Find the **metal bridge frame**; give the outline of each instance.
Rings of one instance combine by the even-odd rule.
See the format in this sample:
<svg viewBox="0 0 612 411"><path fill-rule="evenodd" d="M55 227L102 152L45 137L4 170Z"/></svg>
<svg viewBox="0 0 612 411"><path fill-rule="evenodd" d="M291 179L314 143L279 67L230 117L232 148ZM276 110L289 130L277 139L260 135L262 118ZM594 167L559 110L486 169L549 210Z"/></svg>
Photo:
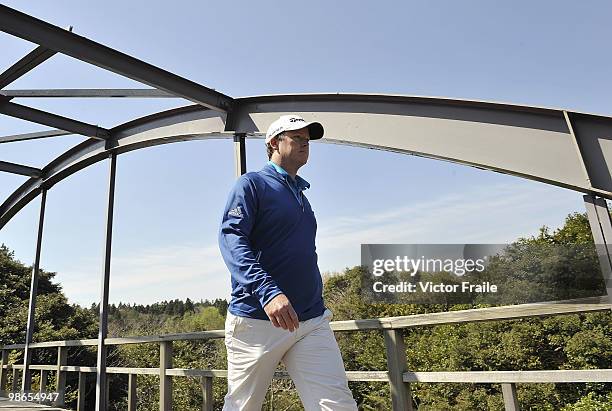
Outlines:
<svg viewBox="0 0 612 411"><path fill-rule="evenodd" d="M0 230L21 209L40 194L41 202L35 260L32 273L23 372L22 391L31 389L30 362L38 277L47 191L67 177L99 161L109 161L108 197L104 271L102 278L97 362L96 411L106 410L106 349L109 285L112 239L115 174L118 154L162 144L201 139L229 139L234 141L236 176L246 173L245 143L247 138L262 138L269 124L281 114L296 113L325 124L327 137L321 142L385 150L448 161L555 185L583 193L592 233L597 249L609 299L612 294L612 225L606 199L612 199L612 118L563 110L441 98L359 94L305 94L233 98L73 33L0 4L0 30L40 45L0 75L0 113L51 127L55 130L0 137L0 144L4 143L77 134L87 138L42 168L0 161L0 171L27 176L28 180L11 194L0 206ZM154 114L108 129L14 103L12 99L30 97L153 98L180 97L196 104ZM5 90L6 86L56 54L61 53L140 82L154 89L76 90ZM393 394L394 409L407 409L405 393Z"/></svg>

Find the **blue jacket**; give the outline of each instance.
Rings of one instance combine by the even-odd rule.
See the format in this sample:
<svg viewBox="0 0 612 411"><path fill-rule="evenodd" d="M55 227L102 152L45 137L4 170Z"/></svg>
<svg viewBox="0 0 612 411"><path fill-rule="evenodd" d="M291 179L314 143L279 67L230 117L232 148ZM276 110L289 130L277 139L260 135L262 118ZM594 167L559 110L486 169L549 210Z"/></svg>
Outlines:
<svg viewBox="0 0 612 411"><path fill-rule="evenodd" d="M231 191L224 210L219 235L219 246L224 260L231 274L231 300L228 308L231 313L237 316L269 320L263 308L272 298L281 293L286 294L301 322L322 315L325 309L322 296L322 279L318 268L315 240L317 226L314 214L308 201L300 190L302 205L288 184L289 176L281 174L269 163L260 172L249 172L240 177Z"/></svg>

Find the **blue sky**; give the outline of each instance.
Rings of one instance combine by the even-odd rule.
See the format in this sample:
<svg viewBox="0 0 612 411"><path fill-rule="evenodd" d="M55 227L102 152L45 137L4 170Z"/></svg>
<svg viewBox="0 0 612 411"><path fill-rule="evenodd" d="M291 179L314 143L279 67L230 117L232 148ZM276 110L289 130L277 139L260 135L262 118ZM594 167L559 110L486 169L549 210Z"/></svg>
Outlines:
<svg viewBox="0 0 612 411"><path fill-rule="evenodd" d="M607 52L612 32L609 22L612 6L609 2L516 1L505 4L487 1L367 2L342 1L174 2L117 1L95 2L65 1L43 2L3 1L7 5L62 27L74 26L74 32L235 97L279 93L350 92L438 96L541 106L612 115L612 56ZM561 188L445 162L386 152L312 143L310 162L299 173L313 185L307 193L318 219L318 247L321 272L338 270L359 264L360 243L501 243L537 233L539 226L559 227L568 213L584 210L581 194ZM188 297L195 300L229 296L229 277L216 246L217 228L225 198L233 182L233 146L229 141L214 140L176 143L132 152L119 156L110 300L141 303ZM41 265L56 273L70 301L88 305L99 299L102 268L108 163L97 163L49 190ZM142 115L190 103L180 99L136 100L16 99L20 103L109 128ZM58 54L7 88L139 88L141 84ZM84 138L75 135L49 139L0 145L0 159L40 167ZM0 238L25 264L33 263L39 202L37 198L0 231ZM7 68L35 46L0 32L0 68ZM46 128L1 115L0 135L38 131ZM267 161L261 139L247 142L248 169L257 170ZM0 198L5 197L26 180L22 177L0 173Z"/></svg>

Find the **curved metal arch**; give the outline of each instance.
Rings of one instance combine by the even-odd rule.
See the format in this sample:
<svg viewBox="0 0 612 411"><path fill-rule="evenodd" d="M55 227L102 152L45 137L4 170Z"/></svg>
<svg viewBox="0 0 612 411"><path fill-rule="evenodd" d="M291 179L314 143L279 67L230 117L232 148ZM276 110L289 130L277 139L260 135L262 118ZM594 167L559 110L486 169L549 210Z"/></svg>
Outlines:
<svg viewBox="0 0 612 411"><path fill-rule="evenodd" d="M89 139L75 146L59 156L42 169L41 177L29 179L13 192L0 207L0 229L6 225L12 217L37 196L43 188L47 189L80 170L105 159L115 153L120 154L143 148L182 141L208 139L233 138L234 133L223 133L226 115L195 105L178 109L167 111L126 123L111 130L112 139L108 141Z"/></svg>
<svg viewBox="0 0 612 411"><path fill-rule="evenodd" d="M267 96L240 99L235 114L237 132L246 133L264 130L279 114L294 113L322 122L326 127L326 142L378 149L433 158L500 172L612 199L612 151L612 118L582 113L570 113L564 110L472 101L420 97L338 94L324 95Z"/></svg>
<svg viewBox="0 0 612 411"><path fill-rule="evenodd" d="M88 140L72 148L44 167L40 178L31 178L14 192L0 207L0 229L41 191L41 187L48 188L70 175L109 156L111 152L122 153L151 146L189 140L216 138L232 138L235 133L245 133L252 138L261 137L271 122L281 114L294 113L325 123L326 137L321 142L371 148L433 158L500 172L612 199L612 144L612 118L553 109L438 98L353 94L306 94L250 97L236 99L235 111L228 115L195 105L161 112L126 123L111 130L111 141Z"/></svg>

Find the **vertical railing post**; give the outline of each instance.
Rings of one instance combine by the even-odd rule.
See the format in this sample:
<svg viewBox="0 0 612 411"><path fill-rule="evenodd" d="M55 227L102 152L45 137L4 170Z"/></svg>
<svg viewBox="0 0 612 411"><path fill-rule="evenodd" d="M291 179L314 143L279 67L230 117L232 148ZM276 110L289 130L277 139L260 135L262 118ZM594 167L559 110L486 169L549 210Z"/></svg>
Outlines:
<svg viewBox="0 0 612 411"><path fill-rule="evenodd" d="M607 205L606 200L602 198L598 198L592 195L584 195L583 198L585 202L589 223L600 264L602 275L605 283L608 300L612 303L612 223Z"/></svg>
<svg viewBox="0 0 612 411"><path fill-rule="evenodd" d="M97 349L96 388L96 396L95 411L106 411L107 407L107 375L106 371L107 351L105 340L107 337L108 303L111 261L112 235L115 186L117 152L112 152L110 156L109 184L105 240L105 249L104 270L101 285L101 296L99 308L99 331Z"/></svg>
<svg viewBox="0 0 612 411"><path fill-rule="evenodd" d="M128 411L136 411L137 399L137 374L130 373L128 376Z"/></svg>
<svg viewBox="0 0 612 411"><path fill-rule="evenodd" d="M40 260L42 240L45 210L47 190L43 187L41 197L41 203L39 216L38 231L35 256L31 277L30 293L28 309L28 316L26 328L26 332L22 386L22 392L27 392L31 391L31 372L30 367L32 354L31 353L30 345L32 341L35 324L35 310L38 282Z"/></svg>
<svg viewBox="0 0 612 411"><path fill-rule="evenodd" d="M4 349L1 350L0 369L0 394L5 392L6 390L7 379L8 371L8 359L9 351Z"/></svg>
<svg viewBox="0 0 612 411"><path fill-rule="evenodd" d="M168 411L172 410L172 377L167 375L166 374L166 370L172 367L173 348L172 341L162 341L160 344L160 399L159 401L160 411Z"/></svg>
<svg viewBox="0 0 612 411"><path fill-rule="evenodd" d="M514 383L501 383L504 402L505 411L518 411L520 410L516 391L516 387Z"/></svg>
<svg viewBox="0 0 612 411"><path fill-rule="evenodd" d="M46 387L48 375L48 370L41 370L40 378L39 391L39 397L42 398L44 393L46 393Z"/></svg>
<svg viewBox="0 0 612 411"><path fill-rule="evenodd" d="M405 345L401 331L396 329L384 329L384 333L390 389L392 399L393 411L413 411L411 394L409 384L403 381L403 374L407 368L407 363L405 349Z"/></svg>
<svg viewBox="0 0 612 411"><path fill-rule="evenodd" d="M79 372L78 387L77 407L77 411L85 411L86 389L86 373L84 372Z"/></svg>
<svg viewBox="0 0 612 411"><path fill-rule="evenodd" d="M105 394L106 402L107 406L108 406L110 399L110 379L108 378L106 379L105 390Z"/></svg>
<svg viewBox="0 0 612 411"><path fill-rule="evenodd" d="M12 379L11 390L13 393L17 393L18 391L18 369L14 368L12 370Z"/></svg>
<svg viewBox="0 0 612 411"><path fill-rule="evenodd" d="M203 400L202 407L202 411L213 411L213 377L206 376L202 376L200 382L202 388Z"/></svg>
<svg viewBox="0 0 612 411"><path fill-rule="evenodd" d="M58 349L57 363L56 382L56 392L59 394L54 404L54 405L60 407L65 405L65 397L66 375L66 371L62 371L60 367L67 365L67 347L61 345Z"/></svg>

